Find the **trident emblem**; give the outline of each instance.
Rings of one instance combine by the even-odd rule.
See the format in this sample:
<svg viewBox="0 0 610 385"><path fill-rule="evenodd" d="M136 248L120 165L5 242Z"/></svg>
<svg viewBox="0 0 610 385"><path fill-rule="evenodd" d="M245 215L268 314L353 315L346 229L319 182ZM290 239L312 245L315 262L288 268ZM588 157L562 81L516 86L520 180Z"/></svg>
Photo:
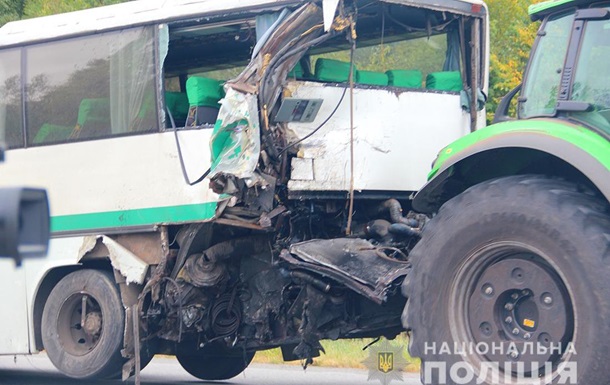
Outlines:
<svg viewBox="0 0 610 385"><path fill-rule="evenodd" d="M393 352L378 352L378 370L384 373L387 373L393 370Z"/></svg>

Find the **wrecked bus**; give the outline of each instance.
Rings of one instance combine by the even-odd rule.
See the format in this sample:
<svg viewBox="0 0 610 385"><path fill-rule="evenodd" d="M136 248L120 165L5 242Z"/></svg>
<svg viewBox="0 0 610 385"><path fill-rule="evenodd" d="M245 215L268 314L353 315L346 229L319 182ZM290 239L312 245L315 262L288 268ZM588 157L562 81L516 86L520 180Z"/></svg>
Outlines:
<svg viewBox="0 0 610 385"><path fill-rule="evenodd" d="M395 336L402 331L400 316L406 302L398 288L410 268L409 254L427 217L410 211L409 197L424 184L429 166L443 146L485 124L484 97L488 80L488 27L486 6L479 0L292 1L288 0L195 1L135 1L66 14L13 22L0 29L0 135L8 147L1 185L38 185L50 191L52 237L48 259L24 262L20 270L0 260L0 286L4 315L0 321L0 354L31 354L44 350L60 372L75 378L127 377L143 368L156 353L173 354L190 374L205 380L228 379L245 370L257 350L281 347L285 359L309 362L321 352L320 339Z"/></svg>

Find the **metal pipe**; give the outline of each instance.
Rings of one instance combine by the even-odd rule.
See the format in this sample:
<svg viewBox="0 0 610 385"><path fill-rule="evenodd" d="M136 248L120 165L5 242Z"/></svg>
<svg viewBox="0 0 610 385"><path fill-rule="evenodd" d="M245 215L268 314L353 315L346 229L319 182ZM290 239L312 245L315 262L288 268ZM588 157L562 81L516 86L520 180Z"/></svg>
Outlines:
<svg viewBox="0 0 610 385"><path fill-rule="evenodd" d="M390 217L392 223L401 223L411 227L417 227L417 222L411 219L406 218L402 214L402 208L400 202L397 200L392 198L387 200L383 203L381 207L389 211Z"/></svg>
<svg viewBox="0 0 610 385"><path fill-rule="evenodd" d="M306 273L298 271L291 271L290 274L291 277L301 280L309 284L323 292L327 293L331 290L331 285L321 280Z"/></svg>

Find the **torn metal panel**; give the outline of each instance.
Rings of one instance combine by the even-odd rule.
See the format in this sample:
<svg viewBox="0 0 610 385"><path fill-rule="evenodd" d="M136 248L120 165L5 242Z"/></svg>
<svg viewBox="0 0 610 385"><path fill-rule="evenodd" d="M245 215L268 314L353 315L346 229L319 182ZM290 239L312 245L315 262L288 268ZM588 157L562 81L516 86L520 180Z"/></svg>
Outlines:
<svg viewBox="0 0 610 385"><path fill-rule="evenodd" d="M269 154L273 157L275 148L268 122L268 111L279 97L281 89L289 71L305 53L308 43L322 35L322 10L316 4L308 3L296 10L275 26L268 39L260 48L249 64L239 76L225 84L226 96L221 102L221 106L211 141L212 155L211 178L213 183L219 178L221 183L215 183L215 192L235 194L235 183L225 183L233 178L244 180L247 187L265 184L265 179L255 172L261 155L261 136L265 142ZM259 111L262 119L259 125Z"/></svg>
<svg viewBox="0 0 610 385"><path fill-rule="evenodd" d="M226 95L221 101L221 107L211 140L212 159L211 172L212 176L224 173L230 174L240 179L251 179L255 177L255 171L260 153L260 131L257 102L255 95L240 92L226 86Z"/></svg>
<svg viewBox="0 0 610 385"><path fill-rule="evenodd" d="M168 247L167 242L163 242L162 239L161 232L152 232L148 233L115 235L110 237L128 250L150 265L158 265L165 255Z"/></svg>
<svg viewBox="0 0 610 385"><path fill-rule="evenodd" d="M295 65L305 52L306 44L322 34L322 10L313 3L308 3L296 10L277 26L267 41L243 72L235 79L228 82L229 87L235 88L242 84L253 86L257 89L262 107L272 105L281 91L280 87L285 80L289 71ZM298 52L290 52L296 48Z"/></svg>
<svg viewBox="0 0 610 385"><path fill-rule="evenodd" d="M146 274L148 270L149 264L125 247L120 244L108 236L99 235L97 236L88 236L84 238L83 243L79 251L79 260L93 256L104 256L110 259L112 267L117 270L125 277L126 283L130 283L143 284Z"/></svg>
<svg viewBox="0 0 610 385"><path fill-rule="evenodd" d="M380 248L363 239L351 238L338 238L340 239L323 240L317 239L295 244L290 247L290 253L299 259L287 258L286 253L282 254L282 258L300 267L317 273L326 272L334 272L332 278L366 296L377 303L381 303L385 301L391 284L397 279L406 275L411 265L405 262L394 260L387 257Z"/></svg>
<svg viewBox="0 0 610 385"><path fill-rule="evenodd" d="M339 4L339 0L323 0L324 27L324 29L326 32L330 30L333 21L336 13L337 8Z"/></svg>
<svg viewBox="0 0 610 385"><path fill-rule="evenodd" d="M419 8L456 13L461 14L475 16L483 15L487 13L486 7L483 1L479 0L474 0L466 2L458 2L447 0L426 1L418 0L382 0L382 2L387 3L401 5L406 5Z"/></svg>

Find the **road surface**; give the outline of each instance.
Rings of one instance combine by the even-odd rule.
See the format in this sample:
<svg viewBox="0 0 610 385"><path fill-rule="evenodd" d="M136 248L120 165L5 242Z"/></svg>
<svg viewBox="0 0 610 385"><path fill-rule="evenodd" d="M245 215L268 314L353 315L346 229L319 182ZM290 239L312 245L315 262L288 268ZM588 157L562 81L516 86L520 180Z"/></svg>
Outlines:
<svg viewBox="0 0 610 385"><path fill-rule="evenodd" d="M305 371L299 366L281 365L252 364L244 373L230 380L221 382L209 382L213 384L242 385L375 385L382 383L378 380L368 381L368 374L367 370L311 367ZM42 355L29 356L0 356L0 384L5 385L121 385L121 381L83 381L70 379L63 376L56 371L46 356ZM188 384L193 385L206 383L193 377L183 370L174 358L156 357L142 372L141 385L151 385L155 384L176 385ZM403 373L403 381L391 381L396 385L421 385L417 374ZM133 385L133 377L126 384Z"/></svg>

